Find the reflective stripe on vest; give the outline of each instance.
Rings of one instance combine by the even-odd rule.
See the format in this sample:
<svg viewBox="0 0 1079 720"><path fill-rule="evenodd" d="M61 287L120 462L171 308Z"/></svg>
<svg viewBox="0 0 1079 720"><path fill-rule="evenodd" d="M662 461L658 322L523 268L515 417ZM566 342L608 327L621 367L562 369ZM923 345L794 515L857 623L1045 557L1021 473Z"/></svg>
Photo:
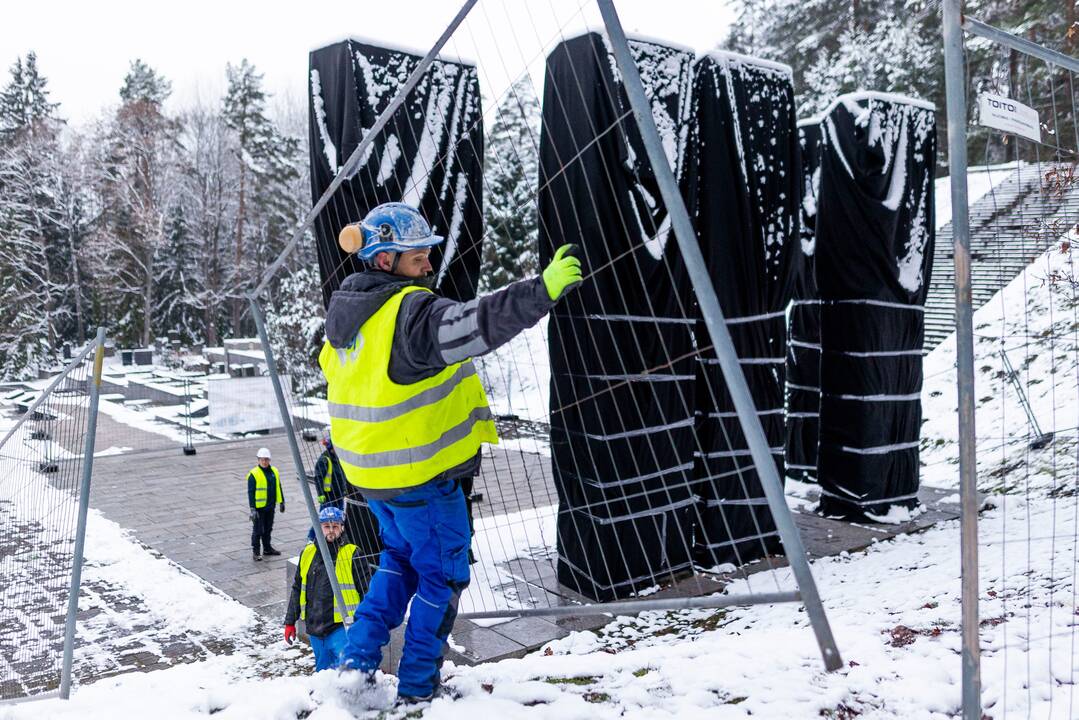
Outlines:
<svg viewBox="0 0 1079 720"><path fill-rule="evenodd" d="M257 466L250 471L249 475L253 476L255 480L255 490L254 494L255 508L261 509L267 506L268 494L268 483L263 468ZM271 465L268 469L271 470L275 479L276 491L276 503L283 502L279 473L276 467Z"/></svg>
<svg viewBox="0 0 1079 720"><path fill-rule="evenodd" d="M351 347L335 349L326 341L318 359L327 380L327 398L336 455L350 484L366 489L389 489L415 487L474 457L484 443L497 443L497 435L486 394L471 360L452 364L433 376L408 385L396 384L389 376L389 361L401 302L409 292L427 292L413 285L396 293L364 323Z"/></svg>
<svg viewBox="0 0 1079 720"><path fill-rule="evenodd" d="M326 458L327 462L327 467L325 475L323 479L323 495L329 495L332 491L332 485L334 465L333 461L327 452Z"/></svg>
<svg viewBox="0 0 1079 720"><path fill-rule="evenodd" d="M360 601L360 596L355 584L352 569L352 561L358 546L351 544L344 544L338 552L335 567L335 573L344 601L347 615L352 617ZM306 619L306 590L308 573L316 553L317 546L313 543L309 543L302 552L299 565L301 579L300 600L300 619ZM344 622L335 596L334 601L334 621L338 623Z"/></svg>

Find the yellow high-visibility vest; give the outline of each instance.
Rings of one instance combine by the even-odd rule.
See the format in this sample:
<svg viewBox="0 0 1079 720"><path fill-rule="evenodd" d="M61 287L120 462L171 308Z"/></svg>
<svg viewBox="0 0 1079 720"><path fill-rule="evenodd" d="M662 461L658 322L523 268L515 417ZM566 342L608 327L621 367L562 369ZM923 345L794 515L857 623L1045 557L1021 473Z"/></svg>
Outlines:
<svg viewBox="0 0 1079 720"><path fill-rule="evenodd" d="M322 492L319 497L319 502L325 502L326 498L331 494L333 487L332 487L334 464L333 460L327 452L325 455L327 461L327 465L322 484Z"/></svg>
<svg viewBox="0 0 1079 720"><path fill-rule="evenodd" d="M408 293L427 290L412 285L395 294L363 324L351 347L335 348L325 342L318 360L328 383L327 398L336 453L349 483L363 489L397 489L418 486L477 455L483 443L499 442L487 397L471 360L448 366L434 376L406 385L394 383L389 376L390 354L401 302Z"/></svg>
<svg viewBox="0 0 1079 720"><path fill-rule="evenodd" d="M255 480L255 491L254 495L255 503L255 508L260 509L266 507L268 498L268 485L266 477L262 467L256 465L249 473ZM275 479L276 491L276 503L283 503L283 495L281 486L279 473L276 467L271 465L268 469L271 471Z"/></svg>
<svg viewBox="0 0 1079 720"><path fill-rule="evenodd" d="M351 617L360 603L360 595L355 583L352 570L352 560L358 546L351 544L344 544L338 552L335 565L335 572L345 605L346 614ZM316 553L317 546L313 542L307 544L301 554L299 565L299 569L301 577L300 603L300 619L306 619L306 592L308 572L311 566ZM334 621L340 623L344 622L335 596L334 603Z"/></svg>

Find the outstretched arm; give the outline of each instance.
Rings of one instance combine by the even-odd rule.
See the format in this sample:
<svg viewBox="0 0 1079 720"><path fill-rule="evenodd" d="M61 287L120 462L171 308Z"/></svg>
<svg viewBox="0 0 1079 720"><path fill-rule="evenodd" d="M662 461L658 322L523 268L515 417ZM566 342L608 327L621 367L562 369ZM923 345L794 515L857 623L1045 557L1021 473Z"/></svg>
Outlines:
<svg viewBox="0 0 1079 720"><path fill-rule="evenodd" d="M437 372L447 366L491 352L540 320L566 292L580 284L582 277L579 259L571 255L573 247L566 245L558 249L553 260L541 276L515 282L489 295L462 303L422 293L415 293L405 298L399 314L391 360L391 377L399 382L412 382Z"/></svg>

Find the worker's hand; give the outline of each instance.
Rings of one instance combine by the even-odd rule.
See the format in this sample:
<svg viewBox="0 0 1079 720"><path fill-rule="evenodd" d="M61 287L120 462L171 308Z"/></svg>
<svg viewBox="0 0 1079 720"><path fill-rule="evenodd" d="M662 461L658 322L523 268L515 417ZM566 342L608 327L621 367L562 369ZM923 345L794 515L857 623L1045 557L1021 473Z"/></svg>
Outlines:
<svg viewBox="0 0 1079 720"><path fill-rule="evenodd" d="M572 244L565 244L557 249L553 259L542 274L543 281L548 294L552 301L556 301L582 282L582 273L580 259L570 253L576 252L577 246Z"/></svg>
<svg viewBox="0 0 1079 720"><path fill-rule="evenodd" d="M258 517L257 510L252 508L249 512L249 518L252 523L256 522Z"/></svg>
<svg viewBox="0 0 1079 720"><path fill-rule="evenodd" d="M295 625L284 625L284 638L287 644L291 644L295 641L297 633Z"/></svg>
<svg viewBox="0 0 1079 720"><path fill-rule="evenodd" d="M283 502L281 502L279 506L279 509L281 513L285 513L285 503Z"/></svg>
<svg viewBox="0 0 1079 720"><path fill-rule="evenodd" d="M326 496L324 495L319 495L318 498L319 503L322 504L326 502Z"/></svg>

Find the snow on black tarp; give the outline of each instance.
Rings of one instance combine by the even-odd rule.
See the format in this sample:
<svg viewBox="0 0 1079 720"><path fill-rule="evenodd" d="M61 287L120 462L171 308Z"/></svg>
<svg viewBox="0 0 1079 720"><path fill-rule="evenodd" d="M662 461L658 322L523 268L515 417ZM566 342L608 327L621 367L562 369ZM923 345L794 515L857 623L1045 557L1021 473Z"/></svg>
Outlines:
<svg viewBox="0 0 1079 720"><path fill-rule="evenodd" d="M802 166L802 196L800 206L800 247L802 258L790 310L786 373L786 469L788 477L804 481L815 482L817 473L817 446L819 438L820 364L819 297L815 277L816 217L820 178L820 149L821 127L818 119L798 122L798 137Z"/></svg>
<svg viewBox="0 0 1079 720"><path fill-rule="evenodd" d="M801 256L798 246L798 208L801 178L790 67L721 51L703 57L697 62L691 115L694 120L684 186L689 210L695 221L703 254L772 453L782 476L784 436L784 370L786 350L786 309L792 295ZM694 472L697 492L702 496L701 526L695 536L694 560L702 566L750 561L778 548L778 538L752 458L714 353L707 348L697 361L697 436L699 445ZM702 346L712 344L702 321L697 328Z"/></svg>
<svg viewBox="0 0 1079 720"><path fill-rule="evenodd" d="M547 58L540 154L539 201L541 262L546 263L561 243L578 243L588 281L555 308L549 326L551 365L551 441L553 474L558 494L558 575L560 582L589 597L604 600L631 595L690 565L688 539L696 500L689 486L693 465L693 328L681 261L639 133L603 37L593 33L566 40L554 48ZM692 52L650 42L631 40L630 47L639 67L672 169L680 173L685 148Z"/></svg>
<svg viewBox="0 0 1079 720"><path fill-rule="evenodd" d="M402 201L417 207L438 233L446 237L445 243L433 249L431 258L440 292L453 299L474 298L481 258L483 133L480 92L476 67L440 58L433 63L382 132L368 146L355 169L318 218L314 227L325 303L347 275L363 269L361 261L341 251L336 240L342 226L359 220L373 207L386 201ZM310 153L312 198L316 202L423 56L351 39L310 52Z"/></svg>
<svg viewBox="0 0 1079 720"><path fill-rule="evenodd" d="M821 513L852 518L886 516L892 508L914 508L917 504L924 320L924 303L930 278L934 239L933 171L936 145L934 111L922 102L890 95L863 93L840 97L822 120L821 177L817 222L816 277L821 300L821 381L820 436L818 478L822 490Z"/></svg>

